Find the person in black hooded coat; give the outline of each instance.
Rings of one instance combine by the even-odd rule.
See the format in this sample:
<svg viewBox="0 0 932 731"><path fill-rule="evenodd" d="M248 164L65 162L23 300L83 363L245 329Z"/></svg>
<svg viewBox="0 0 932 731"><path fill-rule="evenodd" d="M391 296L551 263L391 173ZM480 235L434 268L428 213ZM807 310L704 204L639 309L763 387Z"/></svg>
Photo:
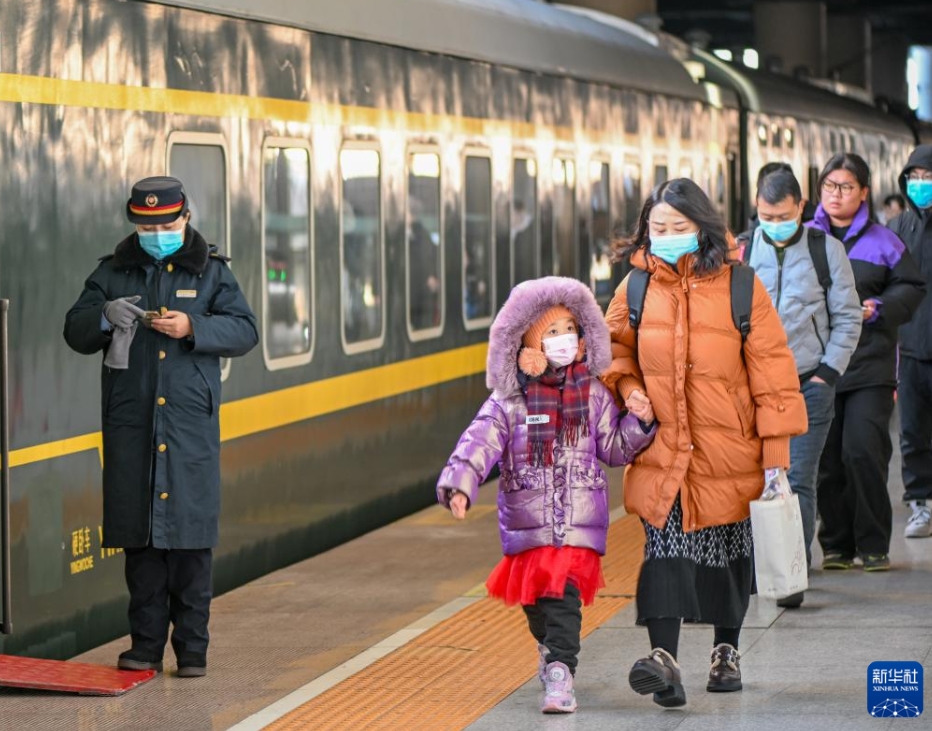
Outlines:
<svg viewBox="0 0 932 731"><path fill-rule="evenodd" d="M906 537L929 537L932 533L932 514L929 509L932 498L932 297L926 297L909 322L899 328L898 400L900 412L900 443L902 455L902 477L905 490L903 499L912 509L904 532ZM906 245L927 282L932 281L932 145L926 144L917 147L911 155L899 179L899 186L907 205L906 210L887 225Z"/></svg>
<svg viewBox="0 0 932 731"><path fill-rule="evenodd" d="M117 665L124 669L160 669L170 623L175 626L171 638L181 677L205 675L211 583L212 548L217 545L220 504L219 415L221 396L220 358L243 355L259 342L255 318L224 258L189 224L188 200L178 179L158 176L135 184L126 214L138 230L119 243L113 254L103 257L65 318L64 336L69 346L80 354L104 353L101 375L103 451L103 546L124 548L132 649L121 654Z"/></svg>

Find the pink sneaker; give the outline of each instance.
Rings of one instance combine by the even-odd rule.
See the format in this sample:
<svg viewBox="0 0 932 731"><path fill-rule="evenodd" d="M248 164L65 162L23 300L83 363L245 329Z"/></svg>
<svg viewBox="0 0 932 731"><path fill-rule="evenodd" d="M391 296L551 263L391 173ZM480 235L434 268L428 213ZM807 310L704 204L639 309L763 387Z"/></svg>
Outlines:
<svg viewBox="0 0 932 731"><path fill-rule="evenodd" d="M573 677L569 669L563 662L553 662L546 665L544 681L545 692L541 704L541 712L546 713L572 713L578 708L573 687Z"/></svg>
<svg viewBox="0 0 932 731"><path fill-rule="evenodd" d="M538 671L537 674L542 688L545 688L545 676L547 663L546 658L549 652L548 648L544 645L539 643L537 647L539 655Z"/></svg>

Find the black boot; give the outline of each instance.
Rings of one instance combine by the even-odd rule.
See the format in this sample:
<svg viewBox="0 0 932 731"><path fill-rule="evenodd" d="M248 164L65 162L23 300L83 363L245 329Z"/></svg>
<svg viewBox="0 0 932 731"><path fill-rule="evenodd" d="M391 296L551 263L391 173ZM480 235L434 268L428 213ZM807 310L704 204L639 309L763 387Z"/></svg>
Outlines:
<svg viewBox="0 0 932 731"><path fill-rule="evenodd" d="M727 692L738 691L742 689L742 684L739 661L740 657L738 652L731 644L722 643L713 648L711 655L711 665L707 687L708 692Z"/></svg>
<svg viewBox="0 0 932 731"><path fill-rule="evenodd" d="M681 674L679 665L669 652L661 648L656 648L651 651L650 655L635 662L629 674L629 682L633 690L642 695L653 693L654 702L664 707L677 707L685 705L686 701L685 692L681 682Z"/></svg>

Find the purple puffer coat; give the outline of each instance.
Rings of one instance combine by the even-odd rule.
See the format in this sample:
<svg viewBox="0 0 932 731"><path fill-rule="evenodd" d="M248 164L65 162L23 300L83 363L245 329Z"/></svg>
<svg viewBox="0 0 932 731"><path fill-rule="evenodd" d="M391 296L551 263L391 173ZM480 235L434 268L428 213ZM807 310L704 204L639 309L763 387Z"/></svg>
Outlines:
<svg viewBox="0 0 932 731"><path fill-rule="evenodd" d="M437 484L437 499L447 507L450 489L464 492L472 505L479 487L497 462L500 466L498 505L500 532L505 556L542 546L572 546L590 548L604 555L609 519L607 479L598 461L614 466L628 464L653 440L655 429L646 434L633 414L622 415L611 394L596 377L611 363L610 340L602 312L588 288L577 280L560 277L547 277L522 283L514 289L491 326L487 365L487 385L494 391L460 439ZM588 366L594 378L590 382L589 409L589 434L580 436L576 446L554 444L554 466L536 467L527 464L527 403L517 377L517 358L523 334L544 310L560 303L573 312L585 340Z"/></svg>

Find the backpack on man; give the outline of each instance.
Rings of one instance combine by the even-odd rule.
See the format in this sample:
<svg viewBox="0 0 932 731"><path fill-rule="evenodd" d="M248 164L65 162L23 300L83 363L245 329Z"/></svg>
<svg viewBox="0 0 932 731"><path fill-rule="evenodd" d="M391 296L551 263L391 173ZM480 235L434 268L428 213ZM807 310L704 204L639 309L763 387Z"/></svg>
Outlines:
<svg viewBox="0 0 932 731"><path fill-rule="evenodd" d="M807 241L809 251L818 280L823 290L824 295L827 299L829 290L832 284L832 279L829 266L826 247L826 235L820 228L807 227ZM755 227L748 232L740 235L737 240L744 243L741 259L744 264L749 264L755 235L757 228Z"/></svg>

